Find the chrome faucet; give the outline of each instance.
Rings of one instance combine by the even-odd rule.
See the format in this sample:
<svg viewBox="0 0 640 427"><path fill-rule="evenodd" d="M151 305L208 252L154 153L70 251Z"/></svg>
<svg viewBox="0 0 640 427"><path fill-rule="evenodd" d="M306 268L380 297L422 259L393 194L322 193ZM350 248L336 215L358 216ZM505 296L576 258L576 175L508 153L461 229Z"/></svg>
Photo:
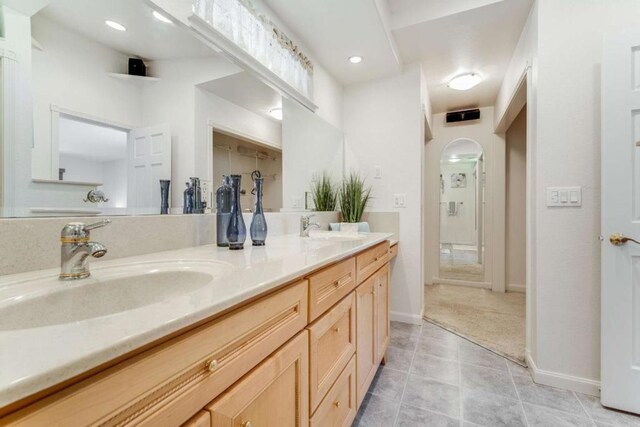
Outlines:
<svg viewBox="0 0 640 427"><path fill-rule="evenodd" d="M105 219L99 222L88 225L78 222L73 222L64 226L61 232L61 271L59 277L60 280L73 280L85 278L90 276L90 272L88 268L88 257L100 258L107 253L106 247L100 243L89 241L90 237L90 230L108 225L112 220Z"/></svg>
<svg viewBox="0 0 640 427"><path fill-rule="evenodd" d="M316 223L312 223L310 222L311 218L315 216L316 215L312 214L310 215L305 215L301 216L300 223L300 237L309 237L309 233L311 229L319 229L321 228L320 224Z"/></svg>

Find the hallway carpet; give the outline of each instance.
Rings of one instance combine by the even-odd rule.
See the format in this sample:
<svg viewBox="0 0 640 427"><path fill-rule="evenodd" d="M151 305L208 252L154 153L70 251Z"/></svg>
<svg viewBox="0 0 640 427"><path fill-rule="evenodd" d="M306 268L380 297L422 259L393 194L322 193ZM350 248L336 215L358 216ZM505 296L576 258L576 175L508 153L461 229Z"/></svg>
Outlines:
<svg viewBox="0 0 640 427"><path fill-rule="evenodd" d="M425 285L425 306L424 315L425 319L510 359L520 364L525 364L525 293L495 293L487 289L450 285L436 284L434 285Z"/></svg>

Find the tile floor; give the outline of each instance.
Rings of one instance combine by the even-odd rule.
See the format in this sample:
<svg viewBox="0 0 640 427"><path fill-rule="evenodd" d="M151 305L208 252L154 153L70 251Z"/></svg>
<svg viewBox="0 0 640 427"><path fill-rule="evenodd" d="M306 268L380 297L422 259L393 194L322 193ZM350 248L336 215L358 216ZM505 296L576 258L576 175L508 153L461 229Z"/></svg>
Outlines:
<svg viewBox="0 0 640 427"><path fill-rule="evenodd" d="M532 427L577 426L603 427L610 426L640 426L640 417L604 409L597 398L573 392L534 384L526 369L432 324L425 322L421 326L392 322L391 342L387 354L387 364L379 369L353 425L359 427L426 426L528 426Z"/></svg>

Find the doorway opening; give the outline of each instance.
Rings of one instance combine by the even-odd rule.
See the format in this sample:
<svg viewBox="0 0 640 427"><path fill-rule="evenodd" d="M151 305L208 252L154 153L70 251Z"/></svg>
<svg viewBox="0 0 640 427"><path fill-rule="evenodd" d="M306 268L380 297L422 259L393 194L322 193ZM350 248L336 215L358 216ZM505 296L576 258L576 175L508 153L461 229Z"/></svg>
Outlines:
<svg viewBox="0 0 640 427"><path fill-rule="evenodd" d="M431 252L427 250L424 319L526 367L526 288L527 124L527 112L522 103L502 133L495 133L492 107L483 108L481 120L450 126L443 122L435 127L434 136L427 165L437 169L437 173L429 173L426 185L434 193L429 202L432 206L427 216L433 240Z"/></svg>

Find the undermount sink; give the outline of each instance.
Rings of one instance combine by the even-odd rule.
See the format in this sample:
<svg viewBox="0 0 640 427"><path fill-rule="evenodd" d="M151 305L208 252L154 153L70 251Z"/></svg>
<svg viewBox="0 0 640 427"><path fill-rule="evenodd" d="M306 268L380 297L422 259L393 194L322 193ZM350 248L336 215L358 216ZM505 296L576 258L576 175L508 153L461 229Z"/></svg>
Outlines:
<svg viewBox="0 0 640 427"><path fill-rule="evenodd" d="M19 295L0 303L0 330L13 330L35 328L82 321L111 315L166 301L204 288L215 280L232 273L232 267L226 263L210 261L158 261L105 267L93 266L92 277L72 282L61 282L55 277L41 278L25 282L40 289L35 295Z"/></svg>
<svg viewBox="0 0 640 427"><path fill-rule="evenodd" d="M368 237L364 234L360 233L350 233L337 231L315 230L311 230L309 233L309 238L315 240L343 241L347 241L362 240Z"/></svg>

